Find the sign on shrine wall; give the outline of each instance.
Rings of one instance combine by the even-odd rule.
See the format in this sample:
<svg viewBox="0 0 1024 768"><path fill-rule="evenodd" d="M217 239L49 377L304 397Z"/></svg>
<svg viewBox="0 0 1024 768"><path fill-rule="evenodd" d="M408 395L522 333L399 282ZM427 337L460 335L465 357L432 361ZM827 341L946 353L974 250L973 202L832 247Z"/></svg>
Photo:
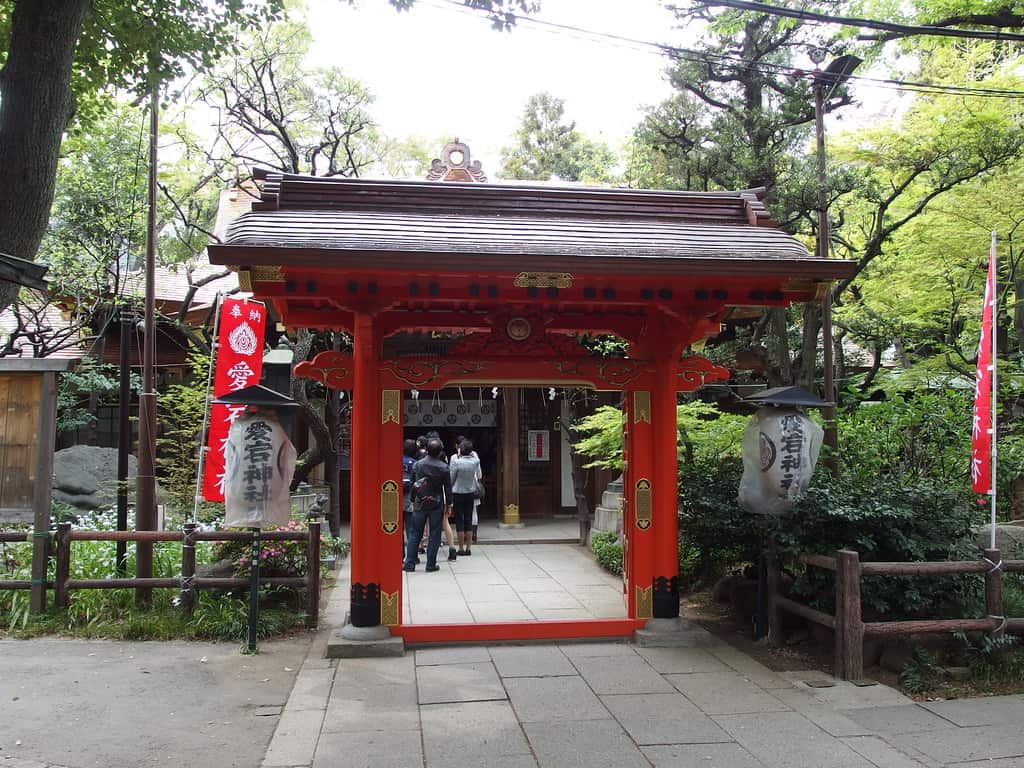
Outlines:
<svg viewBox="0 0 1024 768"><path fill-rule="evenodd" d="M216 398L259 383L262 367L266 313L264 304L252 300L227 298L223 300L220 311L213 393ZM213 404L211 409L203 483L203 498L209 501L224 501L225 463L225 452L231 425L245 409L244 405Z"/></svg>
<svg viewBox="0 0 1024 768"><path fill-rule="evenodd" d="M527 457L528 461L550 461L550 434L548 430L528 430L527 435Z"/></svg>

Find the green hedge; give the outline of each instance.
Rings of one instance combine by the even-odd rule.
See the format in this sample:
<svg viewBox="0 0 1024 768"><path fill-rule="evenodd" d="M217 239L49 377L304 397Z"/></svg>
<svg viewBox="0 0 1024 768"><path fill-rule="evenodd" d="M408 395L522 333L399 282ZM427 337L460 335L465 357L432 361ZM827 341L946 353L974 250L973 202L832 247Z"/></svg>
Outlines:
<svg viewBox="0 0 1024 768"><path fill-rule="evenodd" d="M599 532L592 535L591 547L599 564L604 568L614 574L621 575L623 566L623 550L621 545L617 543L617 534L613 532Z"/></svg>

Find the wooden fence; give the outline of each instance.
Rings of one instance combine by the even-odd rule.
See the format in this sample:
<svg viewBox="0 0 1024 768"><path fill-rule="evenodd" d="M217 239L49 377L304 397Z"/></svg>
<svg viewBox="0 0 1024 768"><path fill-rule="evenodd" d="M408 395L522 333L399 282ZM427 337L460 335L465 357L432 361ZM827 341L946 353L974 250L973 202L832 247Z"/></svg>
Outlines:
<svg viewBox="0 0 1024 768"><path fill-rule="evenodd" d="M834 675L843 679L854 680L863 678L863 642L865 637L885 637L956 631L987 631L998 637L1005 632L1024 633L1024 618L1007 618L1003 616L1002 579L1003 573L1024 572L1024 560L1002 561L998 549L985 549L982 559L974 561L924 562L860 562L858 552L840 549L834 557L819 555L802 555L798 559L807 566L835 572L835 614L828 614L787 598L780 593L781 573L773 551L767 568L769 600L769 642L777 646L783 644L782 612L788 612L834 630ZM942 619L872 622L863 622L861 599L861 580L863 576L911 576L920 577L952 574L978 574L984 576L986 617L975 619Z"/></svg>
<svg viewBox="0 0 1024 768"><path fill-rule="evenodd" d="M70 591L82 589L121 589L150 590L154 588L179 589L180 605L185 612L192 612L195 590L245 588L249 586L249 578L205 578L196 576L196 559L195 546L197 542L253 541L254 533L250 531L200 531L195 523L184 524L182 531L100 531L72 530L70 523L61 523L53 537L52 546L56 561L55 578L42 584L42 589L53 589L55 606L68 607ZM126 542L161 542L182 541L181 575L167 578L70 579L72 551L72 543L77 541ZM311 521L306 532L276 531L260 531L259 538L262 542L282 541L307 542L306 560L307 574L301 577L260 577L260 584L293 587L305 587L307 591L306 612L308 626L317 626L319 613L320 571L320 521ZM0 580L0 589L6 590L39 588L34 580ZM0 532L0 542L19 542L32 541L36 535L31 532Z"/></svg>

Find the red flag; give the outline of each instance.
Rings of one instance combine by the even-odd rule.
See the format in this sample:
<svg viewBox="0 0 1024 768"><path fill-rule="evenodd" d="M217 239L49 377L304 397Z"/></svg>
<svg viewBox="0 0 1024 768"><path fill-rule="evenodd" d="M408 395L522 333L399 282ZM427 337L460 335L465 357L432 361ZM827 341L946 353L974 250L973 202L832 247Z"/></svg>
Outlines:
<svg viewBox="0 0 1024 768"><path fill-rule="evenodd" d="M981 335L977 360L976 384L973 419L971 469L972 489L975 493L992 495L993 491L992 458L994 428L992 407L994 370L993 343L993 320L996 292L996 271L995 246L994 241L990 253L983 309Z"/></svg>
<svg viewBox="0 0 1024 768"><path fill-rule="evenodd" d="M214 398L259 383L262 366L266 317L266 309L262 303L244 299L227 298L221 303L213 392ZM225 470L224 451L230 426L245 406L211 405L203 486L203 498L209 501L224 501L223 487Z"/></svg>

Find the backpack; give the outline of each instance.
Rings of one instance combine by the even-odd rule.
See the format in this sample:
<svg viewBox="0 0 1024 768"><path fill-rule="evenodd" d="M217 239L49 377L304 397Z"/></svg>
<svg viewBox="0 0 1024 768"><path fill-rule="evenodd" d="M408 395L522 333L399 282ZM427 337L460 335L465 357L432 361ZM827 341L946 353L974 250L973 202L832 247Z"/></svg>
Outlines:
<svg viewBox="0 0 1024 768"><path fill-rule="evenodd" d="M420 504L421 508L428 509L433 509L443 505L443 489L437 487L436 482L431 478L427 476L422 476L415 481L413 485L412 498Z"/></svg>

